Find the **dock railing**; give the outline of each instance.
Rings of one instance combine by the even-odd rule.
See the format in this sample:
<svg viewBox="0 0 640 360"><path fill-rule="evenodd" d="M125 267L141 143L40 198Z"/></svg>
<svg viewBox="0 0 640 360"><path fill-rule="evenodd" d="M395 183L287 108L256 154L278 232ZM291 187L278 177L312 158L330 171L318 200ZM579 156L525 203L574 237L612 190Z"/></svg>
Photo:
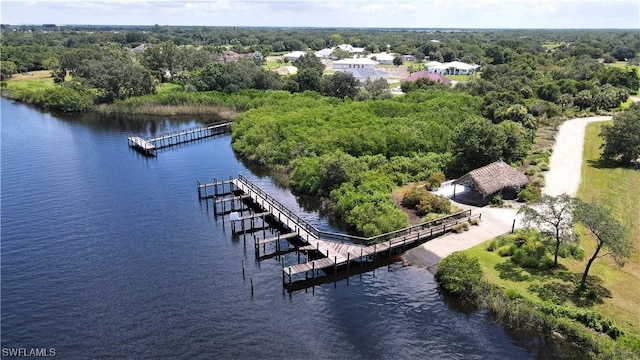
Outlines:
<svg viewBox="0 0 640 360"><path fill-rule="evenodd" d="M397 230L371 237L364 237L320 230L315 227L297 215L266 192L246 178L240 174L238 179L254 192L258 194L281 212L287 215L290 219L294 221L318 239L334 241L344 243L345 241L358 244L370 245L389 241L418 233L428 229L432 230L442 225L443 229L455 225L464 219L470 220L473 217L481 217L482 214L472 215L470 210L461 211L450 215Z"/></svg>
<svg viewBox="0 0 640 360"><path fill-rule="evenodd" d="M240 174L239 179L240 181L254 192L258 194L268 202L269 202L271 206L277 209L282 213L287 215L287 216L301 227L311 234L312 234L318 239L320 231L312 225L305 220L300 217L278 201L259 187L246 178Z"/></svg>
<svg viewBox="0 0 640 360"><path fill-rule="evenodd" d="M346 240L355 243L362 243L366 245L388 241L428 229L432 229L442 225L446 228L449 223L455 222L457 224L462 219L472 219L471 210L466 210L436 219L386 233L371 237L363 237L331 232L319 231L319 237L326 240L331 240L343 242Z"/></svg>

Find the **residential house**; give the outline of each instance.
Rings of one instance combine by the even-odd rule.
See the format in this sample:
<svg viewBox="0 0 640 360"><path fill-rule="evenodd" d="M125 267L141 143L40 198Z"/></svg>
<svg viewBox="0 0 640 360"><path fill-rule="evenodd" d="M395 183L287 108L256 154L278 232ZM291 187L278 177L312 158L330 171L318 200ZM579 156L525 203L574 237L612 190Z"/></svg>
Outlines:
<svg viewBox="0 0 640 360"><path fill-rule="evenodd" d="M371 59L365 58L350 58L348 59L344 59L333 62L333 69L339 70L348 69L362 69L373 70L377 69L378 62Z"/></svg>
<svg viewBox="0 0 640 360"><path fill-rule="evenodd" d="M227 50L223 50L219 58L219 61L225 63L230 62L234 62L244 58L252 58L254 53L250 53L240 54L233 51Z"/></svg>
<svg viewBox="0 0 640 360"><path fill-rule="evenodd" d="M307 52L303 51L294 51L287 54L283 55L284 58L291 62L292 62L304 55L307 55Z"/></svg>
<svg viewBox="0 0 640 360"><path fill-rule="evenodd" d="M353 47L352 45L348 44L340 44L342 45L338 45L337 48L355 55L362 54L365 52L365 48L363 48Z"/></svg>
<svg viewBox="0 0 640 360"><path fill-rule="evenodd" d="M346 72L351 74L357 79L361 82L367 80L387 79L389 74L386 71L378 69L351 68L345 68L338 71Z"/></svg>
<svg viewBox="0 0 640 360"><path fill-rule="evenodd" d="M467 75L475 73L480 66L473 64L469 64L457 61L441 63L437 61L431 61L426 64L427 71L431 73L436 73L444 75Z"/></svg>
<svg viewBox="0 0 640 360"><path fill-rule="evenodd" d="M139 53L143 53L146 49L147 45L143 43L133 48L132 51L137 54Z"/></svg>
<svg viewBox="0 0 640 360"><path fill-rule="evenodd" d="M407 61L416 62L420 60L413 55L408 55L406 54L401 56L403 61Z"/></svg>
<svg viewBox="0 0 640 360"><path fill-rule="evenodd" d="M315 53L316 57L323 59L334 59L337 58L333 55L332 54L335 49L336 48L327 48L319 50Z"/></svg>
<svg viewBox="0 0 640 360"><path fill-rule="evenodd" d="M386 53L377 53L368 55L368 58L373 59L371 58L375 58L375 60L381 64L390 65L392 65L395 57L393 54L391 54L384 52Z"/></svg>

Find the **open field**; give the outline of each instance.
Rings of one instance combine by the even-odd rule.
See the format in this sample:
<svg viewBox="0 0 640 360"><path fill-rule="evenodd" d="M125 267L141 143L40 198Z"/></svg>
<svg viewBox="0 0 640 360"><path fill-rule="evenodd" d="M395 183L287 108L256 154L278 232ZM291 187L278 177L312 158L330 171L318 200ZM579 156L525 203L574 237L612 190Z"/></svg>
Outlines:
<svg viewBox="0 0 640 360"><path fill-rule="evenodd" d="M34 89L46 89L54 86L53 78L49 70L42 70L38 71L34 71L24 74L14 74L7 82L7 88L11 90Z"/></svg>
<svg viewBox="0 0 640 360"><path fill-rule="evenodd" d="M553 50L562 46L566 44L563 42L559 43L555 42L557 43L550 43L544 44L541 46L547 50Z"/></svg>
<svg viewBox="0 0 640 360"><path fill-rule="evenodd" d="M581 261L568 259L560 259L561 269L550 272L529 272L513 265L495 252L486 252L487 242L465 251L470 255L477 257L480 261L485 276L492 282L506 289L513 289L526 298L536 301L549 300L566 305L586 308L596 311L613 320L614 324L627 332L640 334L640 316L638 316L638 304L640 304L640 252L638 248L640 220L640 199L636 196L630 196L629 191L640 188L640 172L629 169L611 168L602 167L598 161L601 141L598 135L603 123L594 123L587 126L582 173L582 183L578 193L580 198L587 201L594 201L610 208L615 216L619 218L627 227L627 234L636 244L632 256L622 269L617 268L611 259L607 257L597 259L590 272L590 284L597 289L597 296L592 303L585 303L584 299L576 298L573 293L586 264L586 259L593 254L595 244L594 239L586 235L581 235L581 245L585 251L585 259Z"/></svg>

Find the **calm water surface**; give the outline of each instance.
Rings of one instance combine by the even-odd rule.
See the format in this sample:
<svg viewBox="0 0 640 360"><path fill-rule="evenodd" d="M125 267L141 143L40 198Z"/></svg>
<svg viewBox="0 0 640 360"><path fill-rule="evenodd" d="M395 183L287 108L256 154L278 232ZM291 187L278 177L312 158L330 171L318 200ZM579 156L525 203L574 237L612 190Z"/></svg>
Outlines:
<svg viewBox="0 0 640 360"><path fill-rule="evenodd" d="M399 264L357 277L289 294L282 289L281 265L276 258L256 263L252 245L245 249L242 242L197 199L196 182L243 174L316 225L329 230L338 230L318 212L299 205L292 193L275 185L270 178L252 173L234 156L228 135L161 151L158 157L149 159L128 148L126 137L134 133L150 135L198 125L196 121L148 120L131 121L97 116L56 116L1 99L1 348L55 348L59 359L105 358L304 359L466 359L545 358L545 350L535 341L514 338L479 313L464 314L442 300L430 272ZM242 277L242 259L246 261L246 281ZM251 297L249 277L254 280L254 293Z"/></svg>

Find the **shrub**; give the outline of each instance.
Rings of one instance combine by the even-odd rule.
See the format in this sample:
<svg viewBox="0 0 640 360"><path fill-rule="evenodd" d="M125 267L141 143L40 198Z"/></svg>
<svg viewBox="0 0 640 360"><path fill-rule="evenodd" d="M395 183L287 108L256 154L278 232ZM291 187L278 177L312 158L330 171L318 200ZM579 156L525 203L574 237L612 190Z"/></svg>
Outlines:
<svg viewBox="0 0 640 360"><path fill-rule="evenodd" d="M426 215L428 213L441 213L446 214L450 213L451 209L451 204L448 198L440 195L435 195L427 191L423 191L420 197L420 203L416 206L417 214L420 216Z"/></svg>
<svg viewBox="0 0 640 360"><path fill-rule="evenodd" d="M536 187L540 188L545 186L545 182L544 178L536 177L531 181L531 185Z"/></svg>
<svg viewBox="0 0 640 360"><path fill-rule="evenodd" d="M473 218L469 220L469 222L470 224L475 226L479 225L480 221L481 220L477 218Z"/></svg>
<svg viewBox="0 0 640 360"><path fill-rule="evenodd" d="M515 248L516 250L518 248L513 244L509 244L511 245L504 245L499 247L497 253L502 257L512 256L514 252Z"/></svg>
<svg viewBox="0 0 640 360"><path fill-rule="evenodd" d="M408 208L415 209L420 203L421 198L421 194L416 188L404 193L401 203L404 206Z"/></svg>
<svg viewBox="0 0 640 360"><path fill-rule="evenodd" d="M523 202L532 202L538 199L541 195L541 191L539 187L535 187L530 184L527 184L526 186L519 191L518 190L517 197L518 201Z"/></svg>
<svg viewBox="0 0 640 360"><path fill-rule="evenodd" d="M577 260L583 260L585 253L583 249L577 244L566 243L561 243L559 248L558 255L563 258L567 258L571 257Z"/></svg>
<svg viewBox="0 0 640 360"><path fill-rule="evenodd" d="M506 298L513 300L521 297L519 293L516 289L511 288L507 288L504 293Z"/></svg>
<svg viewBox="0 0 640 360"><path fill-rule="evenodd" d="M494 196L493 196L490 202L490 205L496 207L500 207L504 206L504 201L501 195L496 195Z"/></svg>
<svg viewBox="0 0 640 360"><path fill-rule="evenodd" d="M439 171L437 171L430 174L428 180L428 186L430 190L434 190L440 187L442 183L446 180L445 174Z"/></svg>
<svg viewBox="0 0 640 360"><path fill-rule="evenodd" d="M530 166L530 167L526 169L524 173L528 176L532 176L534 175L540 171L538 167L536 166ZM531 164L534 165L536 164Z"/></svg>
<svg viewBox="0 0 640 360"><path fill-rule="evenodd" d="M452 225L451 231L455 233L462 233L464 231L463 224L458 224L453 226Z"/></svg>
<svg viewBox="0 0 640 360"><path fill-rule="evenodd" d="M481 289L483 282L483 274L478 259L461 252L455 252L442 260L439 264L435 275L435 279L442 288L453 294L469 297L475 296L477 291Z"/></svg>
<svg viewBox="0 0 640 360"><path fill-rule="evenodd" d="M470 226L468 222L465 222L461 224L464 231L468 231Z"/></svg>
<svg viewBox="0 0 640 360"><path fill-rule="evenodd" d="M542 164L541 162L538 166L541 172L542 171L549 171L550 168L548 163L544 162Z"/></svg>

